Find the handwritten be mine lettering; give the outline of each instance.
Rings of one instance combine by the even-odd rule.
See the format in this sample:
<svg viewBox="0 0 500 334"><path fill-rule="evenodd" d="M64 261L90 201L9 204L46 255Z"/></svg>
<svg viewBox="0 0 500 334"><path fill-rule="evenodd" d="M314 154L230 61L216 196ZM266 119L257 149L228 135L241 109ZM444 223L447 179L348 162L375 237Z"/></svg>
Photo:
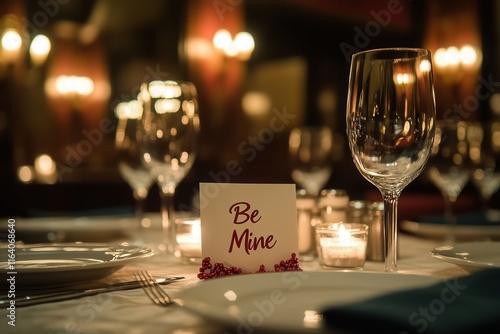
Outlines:
<svg viewBox="0 0 500 334"><path fill-rule="evenodd" d="M234 249L244 249L249 256L250 252L259 249L271 249L275 246L277 241L272 234L267 236L256 236L251 232L249 227L246 227L239 235L237 229L234 229L232 235L228 252L232 253ZM259 210L252 210L250 203L244 202L236 202L229 209L229 213L233 215L233 224L238 225L250 223L251 224L256 224L260 222L262 217L259 214Z"/></svg>

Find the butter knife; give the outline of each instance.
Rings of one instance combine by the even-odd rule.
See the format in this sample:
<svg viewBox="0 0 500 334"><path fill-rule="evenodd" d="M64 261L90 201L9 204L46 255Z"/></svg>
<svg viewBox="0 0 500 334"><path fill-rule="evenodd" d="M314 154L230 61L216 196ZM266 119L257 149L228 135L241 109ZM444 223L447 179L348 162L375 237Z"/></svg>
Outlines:
<svg viewBox="0 0 500 334"><path fill-rule="evenodd" d="M62 301L86 296L90 296L110 292L127 290L141 288L141 283L138 281L130 281L128 282L123 282L110 284L104 287L89 289L76 290L56 291L49 293L45 291L41 293L25 294L21 295L16 293L16 298L10 299L6 296L2 296L0 300L0 306L6 306L15 305L15 307L20 307L31 306L46 303ZM167 278L161 278L155 279L158 284L163 285L172 283L185 277L169 277Z"/></svg>

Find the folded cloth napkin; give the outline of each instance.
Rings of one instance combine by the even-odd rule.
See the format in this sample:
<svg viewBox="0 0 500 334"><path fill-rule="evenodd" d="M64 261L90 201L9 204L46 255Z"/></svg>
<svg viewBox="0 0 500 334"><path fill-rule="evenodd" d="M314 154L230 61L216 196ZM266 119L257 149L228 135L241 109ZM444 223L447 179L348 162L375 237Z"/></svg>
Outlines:
<svg viewBox="0 0 500 334"><path fill-rule="evenodd" d="M328 308L322 312L324 324L328 328L357 333L425 333L453 334L460 333L500 333L500 269L486 269L467 276L447 280L428 287L419 288L391 293L360 302Z"/></svg>

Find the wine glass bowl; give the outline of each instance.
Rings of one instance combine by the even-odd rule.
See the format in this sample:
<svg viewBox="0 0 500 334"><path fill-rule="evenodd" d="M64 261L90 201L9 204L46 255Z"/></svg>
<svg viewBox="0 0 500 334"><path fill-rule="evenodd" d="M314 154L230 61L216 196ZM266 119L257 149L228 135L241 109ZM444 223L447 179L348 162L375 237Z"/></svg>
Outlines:
<svg viewBox="0 0 500 334"><path fill-rule="evenodd" d="M195 158L197 139L200 126L198 112L197 92L194 83L170 80L165 81L155 80L148 83L142 84L139 97L144 109L139 133L138 132L142 162L149 170L159 187L162 201L162 223L164 234L164 245L171 254L174 249L175 238L174 221L174 206L173 201L177 185L181 182L190 170Z"/></svg>
<svg viewBox="0 0 500 334"><path fill-rule="evenodd" d="M306 127L299 127L292 129L289 138L289 157L291 168L291 176L294 181L309 194L316 195L322 190L327 183L332 173L333 151L333 136L332 132L328 127L318 126L310 126Z"/></svg>
<svg viewBox="0 0 500 334"><path fill-rule="evenodd" d="M468 182L471 174L469 155L469 146L466 138L467 128L467 123L462 121L458 122L448 121L437 121L436 133L428 168L428 175L430 179L441 192L446 200L450 200L454 203Z"/></svg>
<svg viewBox="0 0 500 334"><path fill-rule="evenodd" d="M414 180L424 169L428 160L434 136L435 103L430 52L424 49L401 48L371 50L354 54L352 58L349 82L346 119L348 141L354 163L359 171L365 178L379 189L384 200L384 217L386 236L386 252L385 271L397 271L397 204L399 196L405 186Z"/></svg>
<svg viewBox="0 0 500 334"><path fill-rule="evenodd" d="M483 213L487 213L489 208L490 201L493 195L497 192L500 187L500 154L499 149L500 145L495 133L500 133L500 123L496 122L487 122L483 123L477 122L470 126L467 133L467 137L470 144L470 157L472 161L472 181L481 196Z"/></svg>

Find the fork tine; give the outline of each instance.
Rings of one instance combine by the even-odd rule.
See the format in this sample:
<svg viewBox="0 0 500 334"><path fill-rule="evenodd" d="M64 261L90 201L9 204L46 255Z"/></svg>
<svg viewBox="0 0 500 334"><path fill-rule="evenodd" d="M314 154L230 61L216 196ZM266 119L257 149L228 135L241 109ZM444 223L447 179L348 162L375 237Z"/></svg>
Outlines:
<svg viewBox="0 0 500 334"><path fill-rule="evenodd" d="M140 271L135 273L135 277L140 283L143 289L147 295L154 303L158 305L167 306L173 304L173 300L171 298L157 283L150 275L147 271Z"/></svg>

